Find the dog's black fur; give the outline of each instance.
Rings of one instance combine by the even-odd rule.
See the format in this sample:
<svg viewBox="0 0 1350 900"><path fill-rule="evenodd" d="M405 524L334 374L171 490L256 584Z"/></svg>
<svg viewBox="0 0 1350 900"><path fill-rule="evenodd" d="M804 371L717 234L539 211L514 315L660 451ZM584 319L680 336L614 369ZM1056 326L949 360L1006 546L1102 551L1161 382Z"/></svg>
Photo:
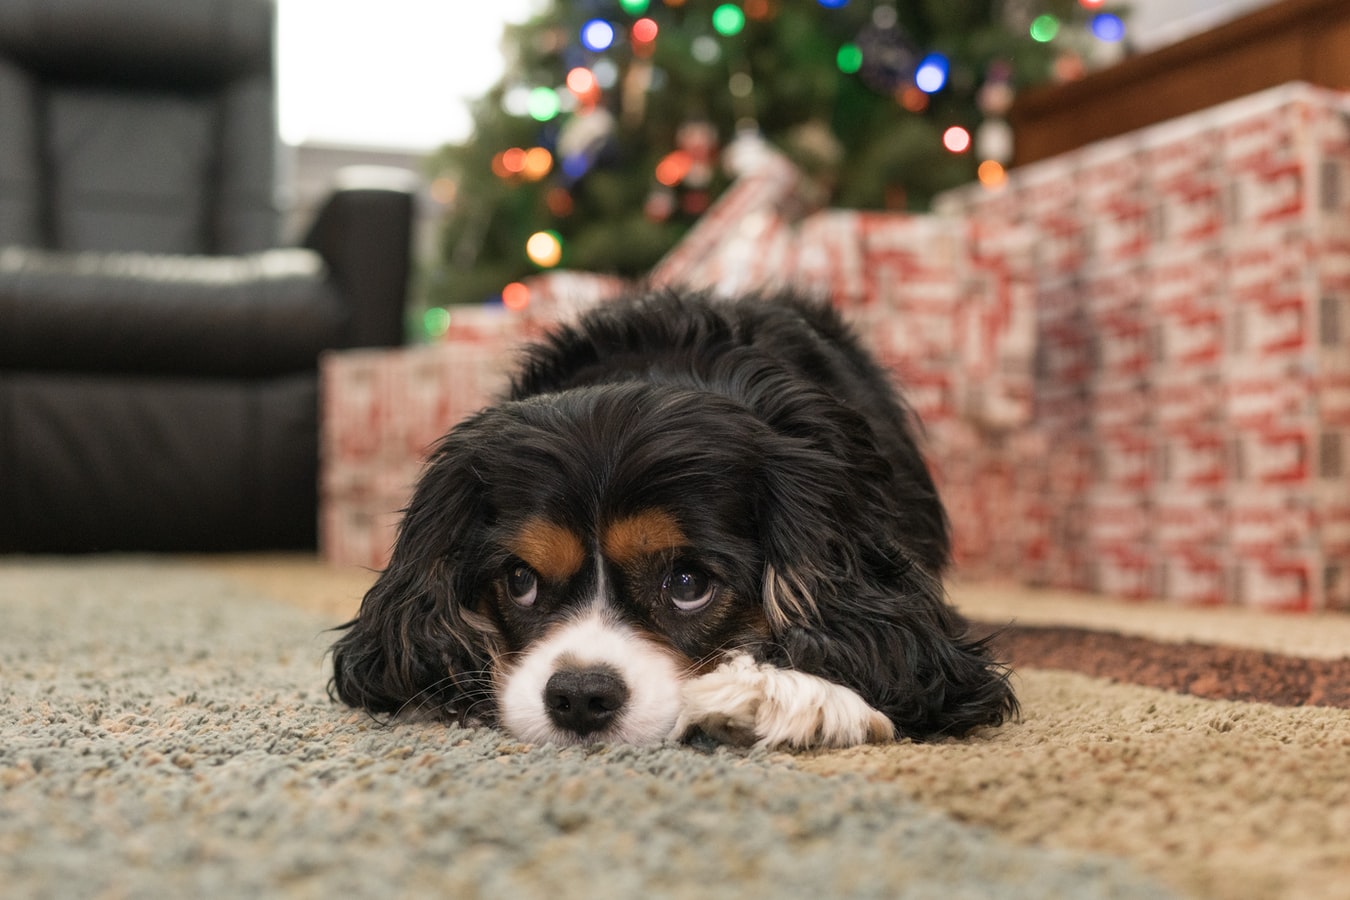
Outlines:
<svg viewBox="0 0 1350 900"><path fill-rule="evenodd" d="M544 515L579 534L591 536L602 518L656 508L671 511L691 545L680 554L724 588L717 604L697 615L661 609L637 588L622 588L621 615L699 667L731 648L846 686L891 720L898 736L924 740L999 724L1018 710L1006 672L946 602L941 577L949 562L949 526L917 441L917 422L880 369L829 305L780 295L719 302L700 295L660 292L599 308L528 349L506 399L458 424L435 448L404 517L390 563L333 649L333 690L342 701L373 711L395 712L413 704L465 722L495 723L499 670L579 603L579 586L557 584L529 611L501 601L503 574L514 563L504 540L526 515Z"/></svg>

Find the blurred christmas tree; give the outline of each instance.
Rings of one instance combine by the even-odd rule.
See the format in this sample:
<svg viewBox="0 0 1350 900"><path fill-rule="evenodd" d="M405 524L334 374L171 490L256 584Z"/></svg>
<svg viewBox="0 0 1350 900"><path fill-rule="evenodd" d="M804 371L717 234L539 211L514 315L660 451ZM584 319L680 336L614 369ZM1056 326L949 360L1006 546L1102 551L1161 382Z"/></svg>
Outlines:
<svg viewBox="0 0 1350 900"><path fill-rule="evenodd" d="M435 306L500 299L504 285L553 266L639 276L673 246L728 182L719 160L729 142L753 134L784 151L811 176L823 202L850 208L923 210L937 192L977 177L997 182L1012 151L1012 135L1003 117L1020 87L1078 76L1099 49L1123 37L1121 19L1094 0L578 0L553 3L531 22L507 30L508 76L474 106L475 132L471 142L443 149L433 161L441 185L454 187L438 257L425 278L425 301Z"/></svg>

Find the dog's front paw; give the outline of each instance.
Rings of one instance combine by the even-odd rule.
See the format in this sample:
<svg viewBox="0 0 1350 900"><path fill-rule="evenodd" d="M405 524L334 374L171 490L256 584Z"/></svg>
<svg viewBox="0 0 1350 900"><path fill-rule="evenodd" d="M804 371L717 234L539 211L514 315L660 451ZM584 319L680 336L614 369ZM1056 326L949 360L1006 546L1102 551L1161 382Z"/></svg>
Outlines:
<svg viewBox="0 0 1350 900"><path fill-rule="evenodd" d="M737 745L749 745L757 742L756 723L764 699L763 676L758 666L748 654L736 653L709 673L685 682L682 688L680 711L671 735L678 740L696 729L722 742Z"/></svg>
<svg viewBox="0 0 1350 900"><path fill-rule="evenodd" d="M696 729L727 743L779 749L835 748L894 739L893 723L849 688L809 674L755 662L747 653L735 653L713 671L684 683L682 694L682 708L672 733L677 739Z"/></svg>

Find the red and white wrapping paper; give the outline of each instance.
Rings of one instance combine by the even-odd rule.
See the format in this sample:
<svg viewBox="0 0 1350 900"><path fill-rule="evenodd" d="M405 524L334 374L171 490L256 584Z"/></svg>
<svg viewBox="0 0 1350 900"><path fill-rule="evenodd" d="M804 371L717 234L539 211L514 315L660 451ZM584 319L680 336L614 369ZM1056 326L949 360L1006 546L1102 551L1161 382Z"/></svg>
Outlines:
<svg viewBox="0 0 1350 900"><path fill-rule="evenodd" d="M1031 414L1031 369L1036 335L1029 240L1009 231L982 241L963 218L826 210L805 214L800 173L773 151L762 151L755 171L737 181L651 274L652 284L711 290L725 296L782 290L829 297L857 327L885 367L894 373L925 422L968 417L996 430L1027 424Z"/></svg>
<svg viewBox="0 0 1350 900"><path fill-rule="evenodd" d="M509 366L521 344L540 335L550 323L571 318L589 306L614 296L628 286L620 279L560 271L528 280L530 304L521 312L494 306L453 310L446 335L439 343L391 350L353 350L326 354L321 362L322 401L320 542L323 556L332 563L380 568L387 563L403 508L431 448L457 421L479 410L505 391Z"/></svg>
<svg viewBox="0 0 1350 900"><path fill-rule="evenodd" d="M504 386L504 357L510 350L503 340L459 338L442 343L393 351L363 350L327 354L322 361L321 504L320 540L323 554L330 562L379 568L386 564L399 519L428 451L453 423L479 409Z"/></svg>
<svg viewBox="0 0 1350 900"><path fill-rule="evenodd" d="M651 284L710 288L723 295L784 289L830 296L851 319L925 422L927 450L952 518L959 571L1190 604L1232 603L1277 609L1350 609L1350 206L1350 102L1338 93L1292 84L1015 171L1004 190L962 189L941 198L938 215L922 217L809 208L801 175L780 156L766 151L651 274ZM542 278L524 315L482 312L452 320L449 342L435 347L336 355L325 361L325 553L331 559L380 566L393 542L393 526L429 442L499 389L512 345L628 287L618 280L560 272Z"/></svg>
<svg viewBox="0 0 1350 900"><path fill-rule="evenodd" d="M1015 171L1002 193L965 188L942 199L943 211L978 222L985 235L1030 229L1035 237L1037 352L1034 424L1052 448L1081 441L1092 446L1093 465L1082 483L1048 483L1049 531L1068 546L1050 548L1051 565L1032 564L1011 573L1033 582L1201 604L1230 603L1294 610L1350 607L1350 541L1346 540L1350 472L1342 451L1350 422L1350 100L1338 93L1295 83ZM1009 517L1015 546L1043 536L1048 525ZM948 481L948 496L965 487Z"/></svg>

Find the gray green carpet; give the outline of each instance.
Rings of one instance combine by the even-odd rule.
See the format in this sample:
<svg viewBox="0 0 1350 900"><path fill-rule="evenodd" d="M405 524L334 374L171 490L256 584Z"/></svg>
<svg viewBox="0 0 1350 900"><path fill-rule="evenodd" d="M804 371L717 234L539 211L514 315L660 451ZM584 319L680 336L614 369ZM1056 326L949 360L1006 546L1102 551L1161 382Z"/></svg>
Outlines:
<svg viewBox="0 0 1350 900"><path fill-rule="evenodd" d="M173 560L96 558L84 560L0 560L0 891L8 898L441 896L546 897L1156 897L1168 892L1122 860L1025 846L919 806L899 786L850 774L814 775L788 756L691 747L567 749L522 746L493 731L410 724L383 726L327 700L323 657L336 617L276 602L255 586L200 565Z"/></svg>

